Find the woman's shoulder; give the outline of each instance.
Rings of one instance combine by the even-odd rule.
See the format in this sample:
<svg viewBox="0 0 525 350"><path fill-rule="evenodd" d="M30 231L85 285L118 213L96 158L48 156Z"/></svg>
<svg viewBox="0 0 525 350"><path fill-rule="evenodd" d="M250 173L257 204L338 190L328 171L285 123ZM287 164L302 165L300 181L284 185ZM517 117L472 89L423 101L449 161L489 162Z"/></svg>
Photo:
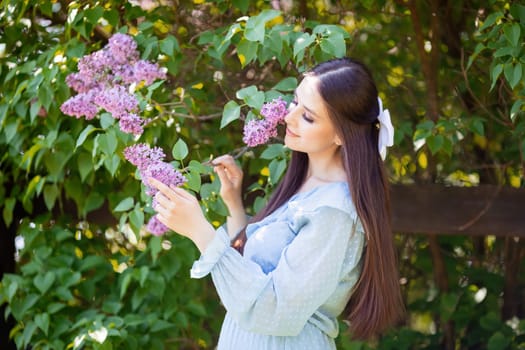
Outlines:
<svg viewBox="0 0 525 350"><path fill-rule="evenodd" d="M326 207L338 209L354 216L355 212L355 208L353 203L348 185L346 182L341 181L339 182L333 182L317 186L307 191L298 193L290 198L287 206L291 209L295 209L304 212L313 212Z"/></svg>

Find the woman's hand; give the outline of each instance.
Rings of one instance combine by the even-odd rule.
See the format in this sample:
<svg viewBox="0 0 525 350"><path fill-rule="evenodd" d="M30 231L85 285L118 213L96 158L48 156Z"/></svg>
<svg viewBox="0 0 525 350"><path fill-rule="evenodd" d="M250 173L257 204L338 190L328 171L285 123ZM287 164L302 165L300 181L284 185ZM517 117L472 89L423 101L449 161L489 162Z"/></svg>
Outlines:
<svg viewBox="0 0 525 350"><path fill-rule="evenodd" d="M243 173L241 168L235 163L234 158L230 155L223 155L213 160L214 170L217 174L221 183L220 194L228 209L230 214L227 218L227 230L230 238L234 238L240 230L246 226L247 220L242 199L242 187Z"/></svg>
<svg viewBox="0 0 525 350"><path fill-rule="evenodd" d="M186 191L175 186L169 187L154 178L147 178L148 183L159 190L155 196L155 202L154 210L157 211L159 221L174 231L191 239L197 246L202 253L215 235L215 231L213 227L206 219L203 214L197 199Z"/></svg>
<svg viewBox="0 0 525 350"><path fill-rule="evenodd" d="M221 183L220 194L227 207L231 210L239 207L243 207L242 200L242 189L243 171L235 162L231 155L223 155L213 160L214 170L217 174Z"/></svg>

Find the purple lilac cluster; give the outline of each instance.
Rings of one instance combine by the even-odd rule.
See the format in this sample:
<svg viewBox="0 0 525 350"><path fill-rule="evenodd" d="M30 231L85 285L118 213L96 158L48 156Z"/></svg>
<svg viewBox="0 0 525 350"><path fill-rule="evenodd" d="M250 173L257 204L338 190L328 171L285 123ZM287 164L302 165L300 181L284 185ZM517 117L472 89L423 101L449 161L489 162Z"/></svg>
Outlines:
<svg viewBox="0 0 525 350"><path fill-rule="evenodd" d="M159 191L155 188L150 186L146 179L150 178L154 178L168 186L181 186L186 182L186 178L170 164L163 161L165 154L159 147L151 148L148 144L140 143L125 148L124 153L125 158L131 163L136 166L140 173L142 181L146 188L146 194L153 197ZM170 229L160 222L155 215L149 221L146 227L149 232L155 235L162 235Z"/></svg>
<svg viewBox="0 0 525 350"><path fill-rule="evenodd" d="M277 137L277 128L278 124L282 124L287 113L287 103L280 97L271 102L265 103L261 109L260 113L263 119L256 119L248 121L244 126L243 135L243 140L248 146L253 147L266 143L273 137Z"/></svg>
<svg viewBox="0 0 525 350"><path fill-rule="evenodd" d="M99 110L103 109L110 113L115 119L119 119L119 125L122 131L140 136L147 121L138 115L139 103L137 99L130 91L131 85L143 83L148 86L157 79L166 79L166 73L156 64L144 60L140 60L136 42L131 36L125 34L117 33L110 38L108 44L102 49L81 58L78 63L78 72L70 74L66 77L66 84L78 93L62 104L61 111L65 114L79 118L83 116L87 119L92 119L98 114Z"/></svg>

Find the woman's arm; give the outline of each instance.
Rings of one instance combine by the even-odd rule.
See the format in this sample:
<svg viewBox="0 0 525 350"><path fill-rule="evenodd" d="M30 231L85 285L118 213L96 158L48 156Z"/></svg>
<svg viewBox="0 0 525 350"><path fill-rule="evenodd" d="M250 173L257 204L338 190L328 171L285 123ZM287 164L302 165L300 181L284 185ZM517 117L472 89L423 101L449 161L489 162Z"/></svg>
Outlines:
<svg viewBox="0 0 525 350"><path fill-rule="evenodd" d="M276 269L266 275L255 262L241 256L236 250L230 247L225 232L220 229L208 249L194 265L192 271L192 278L201 278L210 273L222 302L232 317L236 319L244 329L263 334L278 336L293 336L298 334L312 315L334 292L340 282L341 274L347 271L357 278L359 271L359 262L364 244L364 235L357 219L337 209L325 207L301 216L294 225L298 230L297 236L284 250ZM348 292L357 279L348 281Z"/></svg>

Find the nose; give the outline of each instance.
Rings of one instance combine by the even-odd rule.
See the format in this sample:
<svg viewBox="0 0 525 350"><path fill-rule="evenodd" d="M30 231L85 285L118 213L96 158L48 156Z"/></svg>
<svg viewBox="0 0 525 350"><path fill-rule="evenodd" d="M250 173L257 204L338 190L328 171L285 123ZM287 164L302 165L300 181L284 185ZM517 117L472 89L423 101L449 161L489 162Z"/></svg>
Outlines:
<svg viewBox="0 0 525 350"><path fill-rule="evenodd" d="M297 114L298 106L294 104L295 105L290 105L287 115L284 118L285 122L288 124L289 124L294 120L294 116Z"/></svg>

